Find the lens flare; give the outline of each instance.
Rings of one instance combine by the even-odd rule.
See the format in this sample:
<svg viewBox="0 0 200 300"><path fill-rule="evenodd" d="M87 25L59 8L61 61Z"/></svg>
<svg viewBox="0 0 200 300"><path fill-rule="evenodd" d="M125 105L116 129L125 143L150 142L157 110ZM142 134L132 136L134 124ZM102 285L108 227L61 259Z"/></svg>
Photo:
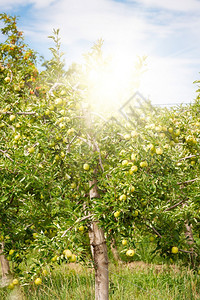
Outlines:
<svg viewBox="0 0 200 300"><path fill-rule="evenodd" d="M124 55L125 56L113 56L112 58L98 62L93 63L92 67L88 68L88 69L85 75L85 80L87 87L87 100L89 104L92 111L100 113L109 113L117 111L120 107L139 87L140 83L141 71L144 65L142 62L145 59L138 58L135 61L134 59ZM139 65L138 60L141 60Z"/></svg>

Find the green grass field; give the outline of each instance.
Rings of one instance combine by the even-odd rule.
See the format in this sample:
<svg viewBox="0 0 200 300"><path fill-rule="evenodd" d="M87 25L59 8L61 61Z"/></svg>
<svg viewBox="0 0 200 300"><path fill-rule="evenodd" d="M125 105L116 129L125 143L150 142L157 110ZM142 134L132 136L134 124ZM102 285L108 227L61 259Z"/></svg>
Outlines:
<svg viewBox="0 0 200 300"><path fill-rule="evenodd" d="M109 268L110 286L110 300L128 300L137 299L144 300L148 299L177 300L185 300L200 299L200 275L195 274L187 268L180 268L176 265L156 264L149 264L136 261L138 262L126 263L116 266L112 263ZM88 268L75 264L67 265L58 266L45 277L41 286L23 286L20 290L16 288L9 292L7 288L0 289L0 300L17 300L21 299L28 300L65 300L69 299L76 300L94 300L94 271Z"/></svg>

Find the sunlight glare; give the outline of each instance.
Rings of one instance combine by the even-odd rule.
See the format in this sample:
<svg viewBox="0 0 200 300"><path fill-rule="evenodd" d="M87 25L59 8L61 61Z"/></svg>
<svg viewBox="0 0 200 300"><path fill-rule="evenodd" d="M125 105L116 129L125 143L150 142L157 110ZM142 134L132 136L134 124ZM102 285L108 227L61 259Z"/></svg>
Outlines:
<svg viewBox="0 0 200 300"><path fill-rule="evenodd" d="M92 111L103 113L107 113L117 111L124 102L139 88L140 76L138 71L136 67L135 68L136 62L135 60L129 56L124 55L120 57L117 55L112 57L112 59L107 60L105 64L97 64L92 68L88 71L86 80L88 87L88 100Z"/></svg>

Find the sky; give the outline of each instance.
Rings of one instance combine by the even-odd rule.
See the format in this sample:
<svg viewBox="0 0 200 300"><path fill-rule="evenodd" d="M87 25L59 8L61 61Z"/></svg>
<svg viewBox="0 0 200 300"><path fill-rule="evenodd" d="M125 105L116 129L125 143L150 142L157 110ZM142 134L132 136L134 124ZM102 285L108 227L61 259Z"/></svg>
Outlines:
<svg viewBox="0 0 200 300"><path fill-rule="evenodd" d="M197 84L192 83L200 78L200 40L199 36L200 28L200 0L169 0L165 1L159 0L0 0L0 12L19 16L18 27L25 33L25 42L31 47L46 58L50 57L49 47L53 45L48 36L52 34L52 30L59 28L62 46L62 50L65 54L66 65L70 66L71 62L82 62L83 54L89 52L91 48L98 39L102 38L104 42L103 50L106 55L113 55L124 65L130 65L137 56L147 55L147 70L142 77L139 91L154 104L191 103L196 97Z"/></svg>

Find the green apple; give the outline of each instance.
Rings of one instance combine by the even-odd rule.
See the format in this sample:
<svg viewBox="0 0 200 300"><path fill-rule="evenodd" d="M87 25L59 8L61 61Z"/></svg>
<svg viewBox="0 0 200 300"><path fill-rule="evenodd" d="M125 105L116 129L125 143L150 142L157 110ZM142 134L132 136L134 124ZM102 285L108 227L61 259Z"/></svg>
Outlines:
<svg viewBox="0 0 200 300"><path fill-rule="evenodd" d="M30 154L34 153L35 149L34 147L30 147L29 146L28 151Z"/></svg>
<svg viewBox="0 0 200 300"><path fill-rule="evenodd" d="M69 130L68 128L67 134L69 135L73 135L75 131L75 129L74 128L70 128Z"/></svg>
<svg viewBox="0 0 200 300"><path fill-rule="evenodd" d="M160 148L156 148L156 154L161 155L163 154L163 150Z"/></svg>
<svg viewBox="0 0 200 300"><path fill-rule="evenodd" d="M131 160L135 161L136 159L136 154L132 153L131 156Z"/></svg>
<svg viewBox="0 0 200 300"><path fill-rule="evenodd" d="M70 262L76 262L76 255L74 254L73 253L70 259Z"/></svg>
<svg viewBox="0 0 200 300"><path fill-rule="evenodd" d="M133 214L134 217L137 217L139 213L138 210L135 210Z"/></svg>
<svg viewBox="0 0 200 300"><path fill-rule="evenodd" d="M114 211L114 217L117 218L120 216L120 211L116 211L115 213Z"/></svg>
<svg viewBox="0 0 200 300"><path fill-rule="evenodd" d="M14 138L17 142L19 140L21 136L19 132L17 135L16 134Z"/></svg>
<svg viewBox="0 0 200 300"><path fill-rule="evenodd" d="M15 286L13 283L11 283L8 285L8 289L13 290Z"/></svg>
<svg viewBox="0 0 200 300"><path fill-rule="evenodd" d="M128 242L126 241L128 240L123 239L122 241L122 245L125 246L126 246Z"/></svg>
<svg viewBox="0 0 200 300"><path fill-rule="evenodd" d="M72 184L71 182L71 187L72 189L76 188L76 183L74 181Z"/></svg>
<svg viewBox="0 0 200 300"><path fill-rule="evenodd" d="M13 279L13 282L11 282L15 285L18 285L19 284L19 280L17 279Z"/></svg>
<svg viewBox="0 0 200 300"><path fill-rule="evenodd" d="M67 249L66 248L63 252L63 254L64 254L66 258L71 258L72 257L72 253L71 250Z"/></svg>
<svg viewBox="0 0 200 300"><path fill-rule="evenodd" d="M42 274L43 276L47 276L48 273L46 269L45 268L42 272Z"/></svg>
<svg viewBox="0 0 200 300"><path fill-rule="evenodd" d="M63 100L61 98L57 98L56 100L55 98L55 105L57 105L58 106L63 104Z"/></svg>
<svg viewBox="0 0 200 300"><path fill-rule="evenodd" d="M173 133L173 128L171 127L169 127L168 130L169 133Z"/></svg>
<svg viewBox="0 0 200 300"><path fill-rule="evenodd" d="M140 167L143 168L148 166L148 165L147 161L143 161L141 162L140 163Z"/></svg>
<svg viewBox="0 0 200 300"><path fill-rule="evenodd" d="M128 164L128 160L123 160L122 162L122 166L127 166Z"/></svg>
<svg viewBox="0 0 200 300"><path fill-rule="evenodd" d="M55 255L51 260L52 262L56 262L58 258L58 255Z"/></svg>
<svg viewBox="0 0 200 300"><path fill-rule="evenodd" d="M41 285L42 283L42 279L40 278L36 278L34 282L36 286L37 285Z"/></svg>
<svg viewBox="0 0 200 300"><path fill-rule="evenodd" d="M9 254L10 256L14 254L15 250L11 249L9 252Z"/></svg>
<svg viewBox="0 0 200 300"><path fill-rule="evenodd" d="M156 239L155 238L154 236L150 236L149 238L150 242L152 242Z"/></svg>
<svg viewBox="0 0 200 300"><path fill-rule="evenodd" d="M128 251L127 249L126 255L130 257L134 256L135 252L134 250L130 249Z"/></svg>
<svg viewBox="0 0 200 300"><path fill-rule="evenodd" d="M137 172L138 171L138 167L134 165L131 167L131 169L133 172Z"/></svg>
<svg viewBox="0 0 200 300"><path fill-rule="evenodd" d="M125 201L127 197L125 196L127 195L124 194L120 195L119 200L124 201Z"/></svg>
<svg viewBox="0 0 200 300"><path fill-rule="evenodd" d="M10 82L11 78L7 76L7 78L6 76L4 80L7 82Z"/></svg>
<svg viewBox="0 0 200 300"><path fill-rule="evenodd" d="M33 238L36 239L38 235L37 233L33 233Z"/></svg>
<svg viewBox="0 0 200 300"><path fill-rule="evenodd" d="M174 247L176 246L172 247L171 251L173 254L177 254L178 252L178 247Z"/></svg>
<svg viewBox="0 0 200 300"><path fill-rule="evenodd" d="M14 115L10 115L9 119L11 120L9 121L12 121L17 117Z"/></svg>
<svg viewBox="0 0 200 300"><path fill-rule="evenodd" d="M82 232L83 230L84 232L84 226L82 225L77 229Z"/></svg>
<svg viewBox="0 0 200 300"><path fill-rule="evenodd" d="M130 188L130 192L134 192L135 191L135 187L133 186L131 187Z"/></svg>
<svg viewBox="0 0 200 300"><path fill-rule="evenodd" d="M90 168L89 164L85 163L83 166L83 169L86 171L88 171Z"/></svg>
<svg viewBox="0 0 200 300"><path fill-rule="evenodd" d="M180 129L176 129L174 133L175 136L179 136L181 132Z"/></svg>

